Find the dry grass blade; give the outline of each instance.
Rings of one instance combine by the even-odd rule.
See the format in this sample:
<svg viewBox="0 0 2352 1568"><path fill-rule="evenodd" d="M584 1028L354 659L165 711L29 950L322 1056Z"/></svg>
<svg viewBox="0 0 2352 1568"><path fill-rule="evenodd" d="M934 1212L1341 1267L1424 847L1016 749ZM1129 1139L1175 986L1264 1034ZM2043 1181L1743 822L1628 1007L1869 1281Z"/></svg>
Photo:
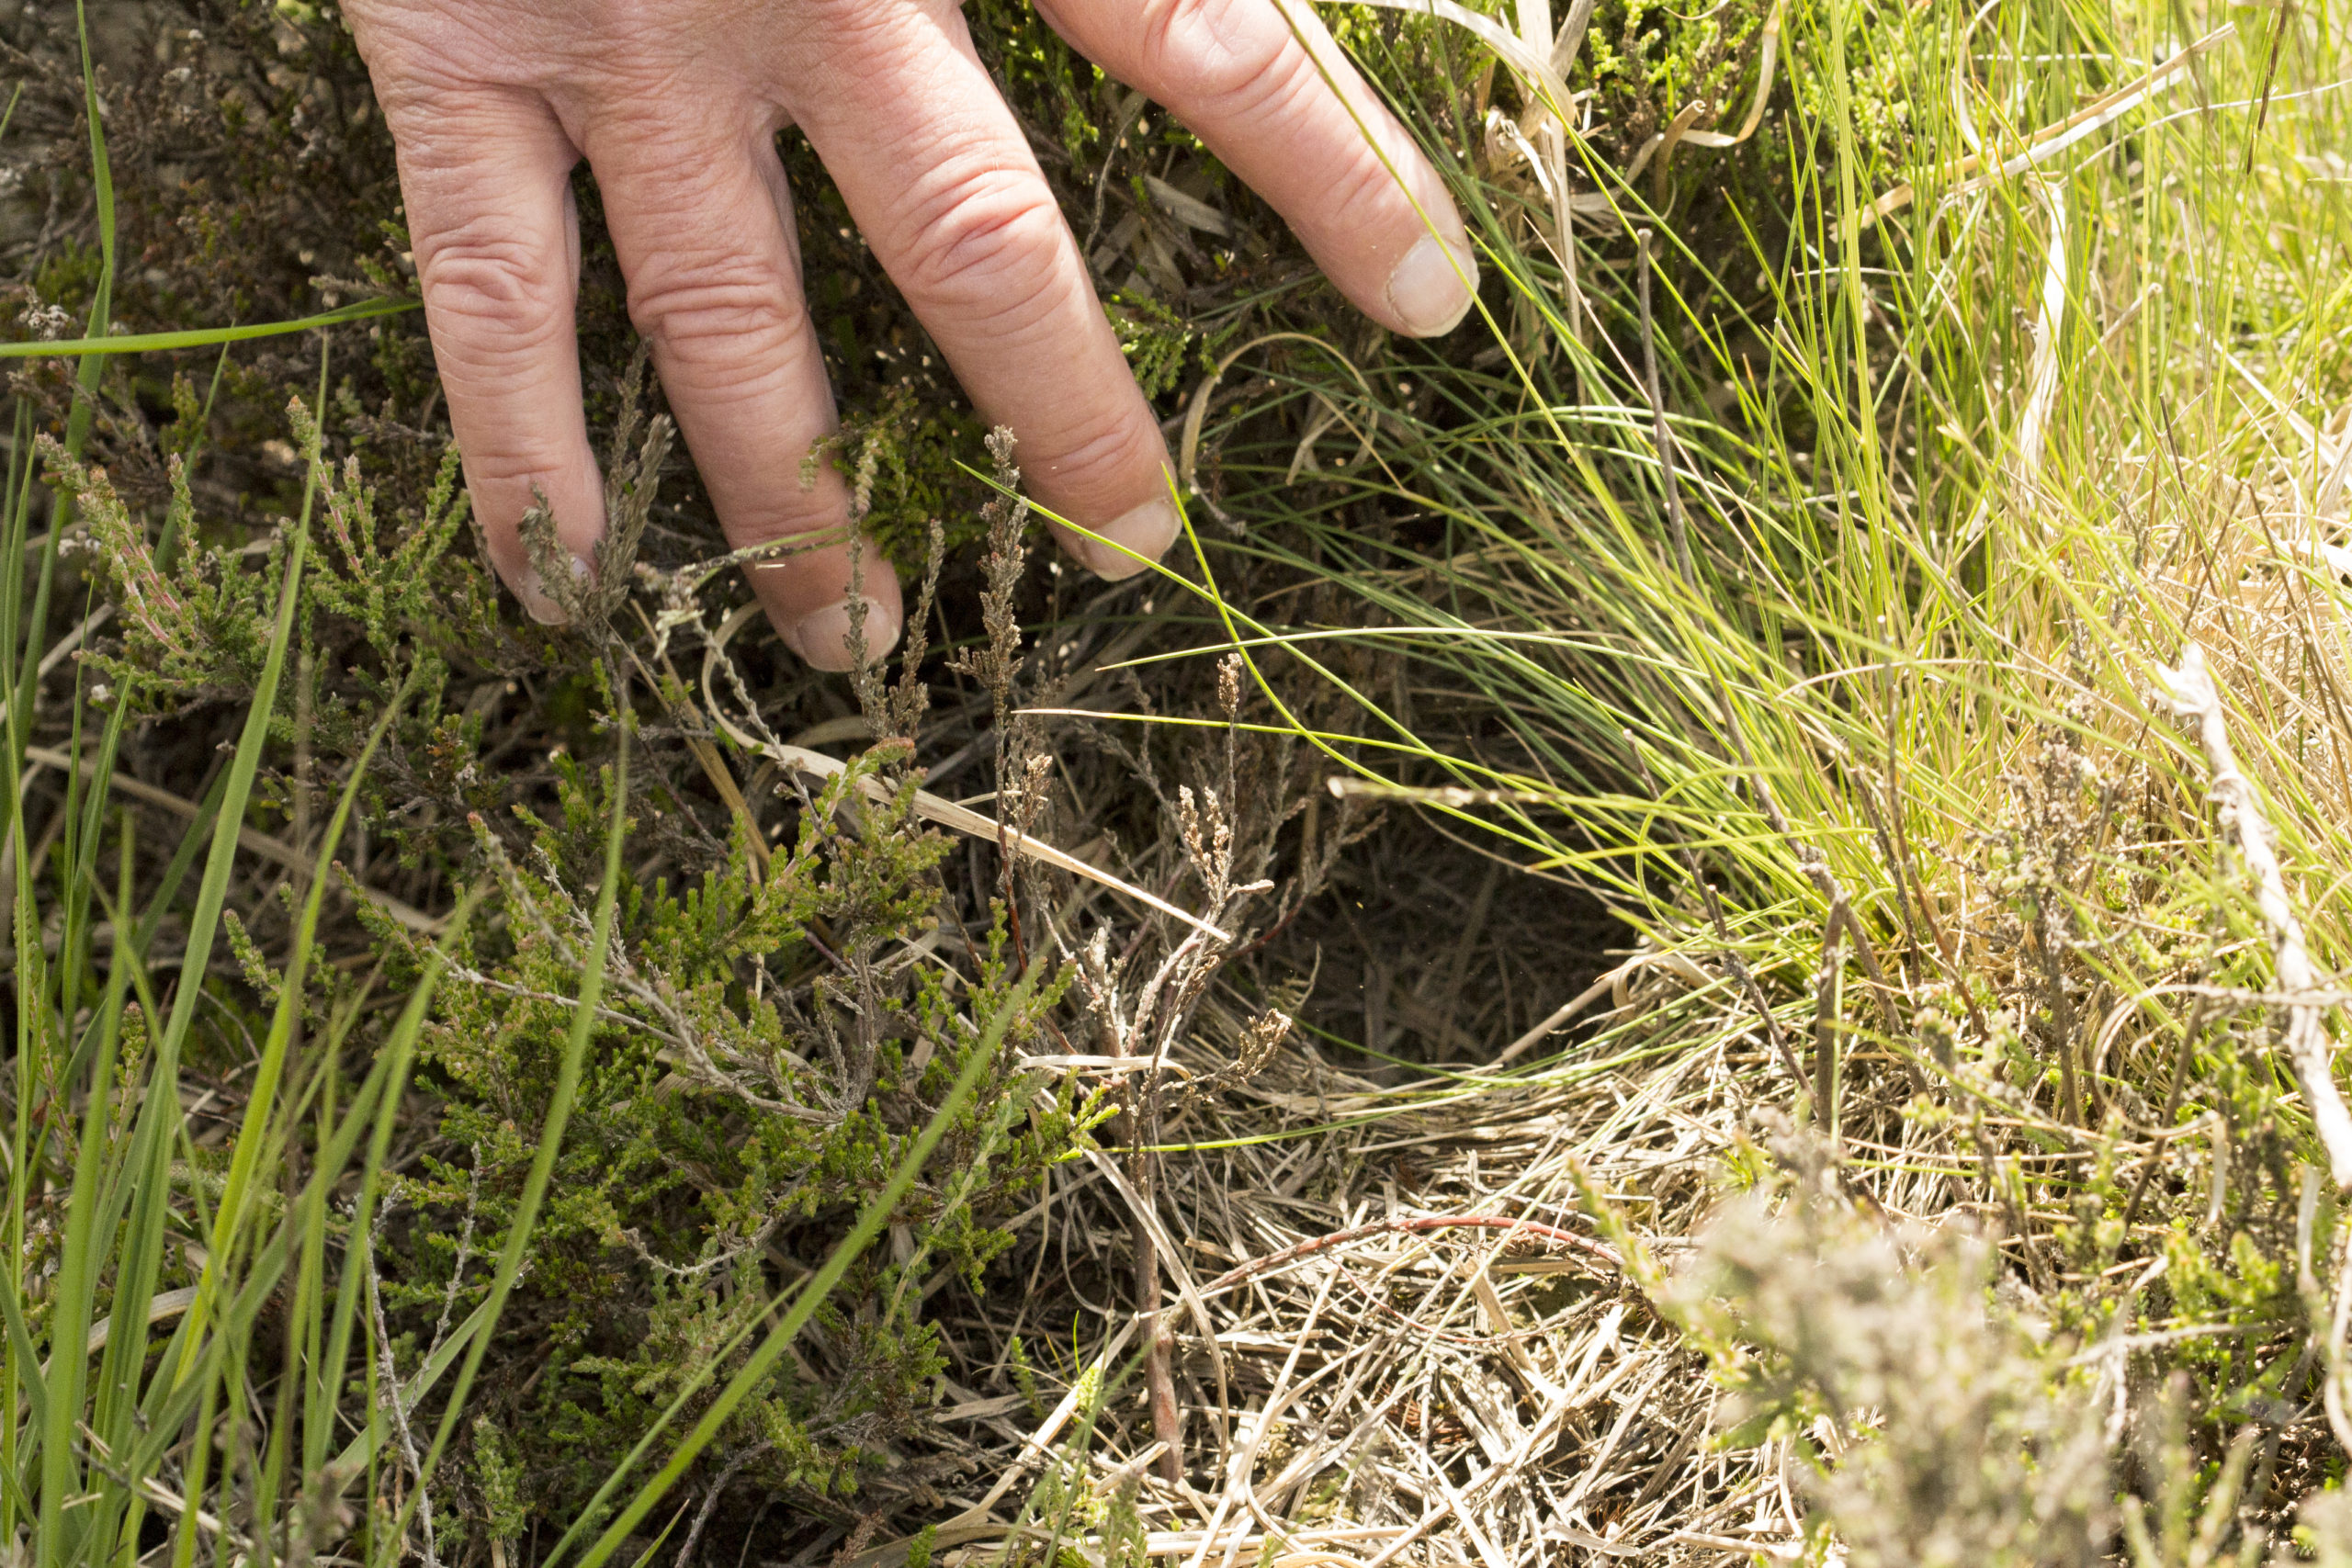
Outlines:
<svg viewBox="0 0 2352 1568"><path fill-rule="evenodd" d="M447 920L416 908L397 898L360 884L346 881L353 893L412 931L433 936L443 930ZM306 876L317 869L315 858L257 829L240 826L238 845L248 852ZM108 788L118 795L164 809L192 822L203 814L198 803L118 773L108 780ZM96 763L88 758L77 759L51 747L27 746L23 753L28 761L62 772L76 772L84 780L95 777Z"/></svg>
<svg viewBox="0 0 2352 1568"><path fill-rule="evenodd" d="M1542 1240L1549 1245L1574 1250L1612 1268L1623 1266L1615 1250L1577 1233L1529 1220L1492 1215L1442 1215L1395 1219L1313 1238L1244 1264L1212 1280L1203 1293L1213 1294L1306 1257L1331 1248L1386 1235L1423 1235L1448 1229L1490 1229Z"/></svg>
<svg viewBox="0 0 2352 1568"><path fill-rule="evenodd" d="M1938 171L1935 179L1964 179L1963 191L2023 173L2105 129L2177 81L2200 56L2236 32L2234 24L2226 24L2210 32L2139 77L2030 137L2022 150L1998 164L1992 172L1979 175L1990 155L1975 152ZM1905 180L1854 217L1850 227L1859 232L1909 204L1916 197L1917 182Z"/></svg>
<svg viewBox="0 0 2352 1568"><path fill-rule="evenodd" d="M1543 97L1564 111L1573 99L1547 50L1540 52L1529 46L1500 23L1451 0L1366 0L1367 4L1382 8L1432 17L1466 30L1493 51L1498 58L1525 82L1532 96Z"/></svg>
<svg viewBox="0 0 2352 1568"><path fill-rule="evenodd" d="M1737 130L1729 134L1708 131L1686 131L1681 140L1689 145L1717 150L1740 145L1754 136L1759 129L1774 86L1782 26L1786 9L1786 0L1776 0L1761 34L1756 89L1747 112Z"/></svg>

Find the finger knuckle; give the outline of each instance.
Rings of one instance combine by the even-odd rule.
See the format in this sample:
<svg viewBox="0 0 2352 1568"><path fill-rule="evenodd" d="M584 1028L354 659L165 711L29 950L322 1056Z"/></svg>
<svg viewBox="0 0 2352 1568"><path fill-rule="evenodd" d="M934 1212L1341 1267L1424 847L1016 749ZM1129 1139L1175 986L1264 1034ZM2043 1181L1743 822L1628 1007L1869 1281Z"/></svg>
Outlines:
<svg viewBox="0 0 2352 1568"><path fill-rule="evenodd" d="M1064 239L1062 219L1045 186L1023 171L1009 171L976 164L967 169L947 171L929 182L911 205L905 288L910 295L951 310L983 312L993 318L1029 304L1049 306L1035 285Z"/></svg>
<svg viewBox="0 0 2352 1568"><path fill-rule="evenodd" d="M477 222L419 243L416 253L420 287L435 315L467 339L480 341L489 352L535 351L568 327L567 299L554 280L560 271L537 247L511 233Z"/></svg>
<svg viewBox="0 0 2352 1568"><path fill-rule="evenodd" d="M729 367L767 367L780 355L791 352L805 331L807 314L791 281L745 257L684 262L632 283L628 310L637 331L662 345L671 364L698 378L725 376Z"/></svg>
<svg viewBox="0 0 2352 1568"><path fill-rule="evenodd" d="M506 512L516 513L532 502L534 495L555 491L567 475L560 455L527 438L524 433L500 430L469 442L464 448L464 468L469 487L495 492L502 504L494 520L503 520Z"/></svg>
<svg viewBox="0 0 2352 1568"><path fill-rule="evenodd" d="M1093 415L1082 424L1036 442L1039 456L1035 463L1057 494L1090 510L1132 501L1139 482L1152 482L1164 458L1164 449L1148 421L1127 417L1125 410Z"/></svg>
<svg viewBox="0 0 2352 1568"><path fill-rule="evenodd" d="M1343 232L1365 230L1400 219L1419 228L1411 208L1400 191L1397 177L1369 147L1358 145L1330 175L1322 201L1330 217L1329 221Z"/></svg>
<svg viewBox="0 0 2352 1568"><path fill-rule="evenodd" d="M809 29L834 44L850 48L886 48L894 51L903 45L905 15L894 7L875 6L861 0L808 0L800 15Z"/></svg>
<svg viewBox="0 0 2352 1568"><path fill-rule="evenodd" d="M1274 96L1296 92L1303 52L1295 49L1287 29L1253 24L1238 0L1164 0L1148 15L1141 45L1145 70L1165 95L1180 97L1213 115L1243 112Z"/></svg>
<svg viewBox="0 0 2352 1568"><path fill-rule="evenodd" d="M841 528L847 519L848 499L834 487L820 484L773 495L759 505L732 507L723 522L728 541L734 548L749 548ZM786 554L760 570L787 574L802 563L799 554Z"/></svg>

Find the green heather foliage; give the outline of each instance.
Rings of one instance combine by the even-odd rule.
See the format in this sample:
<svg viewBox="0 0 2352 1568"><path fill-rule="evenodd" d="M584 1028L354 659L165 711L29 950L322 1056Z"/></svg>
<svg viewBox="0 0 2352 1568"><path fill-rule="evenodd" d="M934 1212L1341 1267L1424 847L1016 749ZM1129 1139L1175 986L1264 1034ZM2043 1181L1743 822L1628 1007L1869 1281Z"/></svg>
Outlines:
<svg viewBox="0 0 2352 1568"><path fill-rule="evenodd" d="M299 748L316 779L348 776L365 830L420 876L486 895L479 919L428 940L361 906L376 944L374 977L311 963L292 1000L303 1039L329 1043L301 1082L313 1101L358 1078L387 1048L378 999L447 974L413 1045L418 1102L432 1109L401 1175L384 1179L354 1355L370 1388L453 1351L514 1241L522 1266L454 1440L460 1483L444 1494L442 1540L511 1540L523 1520L575 1519L640 1440L668 1442L708 1408L770 1324L772 1298L811 1276L978 1053L988 1057L930 1164L799 1342L733 1404L718 1439L749 1481L815 1494L851 1492L935 1390L940 1364L923 1303L952 1277L976 1285L1048 1164L1072 1156L1109 1105L1016 1071L1064 982L1015 995L1004 922L938 953L940 836L911 819L905 752L883 747L813 796L781 785L784 839L755 846L741 821L714 836L677 791L682 753L639 752L629 825L696 873L683 886L630 884L616 910L603 1001L542 1206L525 1237L513 1231L567 1058L615 793L610 766L576 763L566 743L607 757L617 684L579 639L521 621L481 561L415 317L379 320L318 402L311 350L272 342L165 376L139 357L90 362L98 392L87 437L40 440L41 465L76 520L56 548L115 616L83 662L92 720L139 727L274 694L254 739L274 749L251 784L251 821L279 831L307 808L288 757ZM107 85L120 241L153 265L116 276L96 246L67 241L9 301L29 331L75 332L107 276L117 313L157 328L271 317L410 286L384 143L345 34L307 8L198 2L187 17L210 41ZM959 544L984 531L981 432L811 167L798 167L813 291L834 336L847 418L835 451L876 534L919 563L934 520ZM17 189L64 203L85 196L73 19L45 9L0 25L40 68L3 152L39 149ZM288 985L277 910L223 910L224 942L248 987L209 986L187 1049L206 1072L226 1069L241 1031L265 1034ZM594 418L614 423L629 349L616 276L587 187L590 245L582 313ZM148 1015L134 995L119 1008L111 1079L130 1096L156 1067ZM538 704L542 756L523 769L500 755L496 700L520 690ZM231 1172L227 1147L188 1149L179 1202L217 1203ZM690 521L662 536L670 565L717 547L692 490L675 486ZM29 361L19 385L61 432L68 387L51 362ZM67 1233L36 1219L21 1256L31 1279L59 1267ZM58 1122L39 1157L69 1174L89 1153L72 1122ZM298 536L306 539L285 642L275 630ZM180 1250L165 1249L153 1289L196 1283ZM273 1183L251 1198L270 1224L295 1220ZM53 1299L27 1298L27 1332L48 1335ZM857 802L858 782L887 776L893 804ZM305 1148L312 1135L300 1122L275 1130L273 1147ZM391 725L370 767L353 766L386 713ZM1080 91L1066 73L1033 83L1045 95ZM317 118L321 83L351 112ZM202 171L192 182L158 175L170 157ZM1000 18L1043 38L1029 12L1005 6ZM410 1412L422 1450L437 1403Z"/></svg>
<svg viewBox="0 0 2352 1568"><path fill-rule="evenodd" d="M886 1183L908 1135L957 1077L1011 988L1001 943L966 986L917 946L937 900L926 884L945 841L910 824L910 777L854 831L842 819L856 783L892 759L883 748L817 796L792 845L758 868L741 837L695 886L631 886L618 911L605 1005L515 1303L516 1355L475 1397L518 1454L505 1485L535 1517L569 1517L718 1348L766 1311L768 1274L812 1269L860 1202ZM503 1237L570 1021L586 893L610 782L565 765L559 818L533 822L529 849L514 858L483 828L481 851L500 888L495 913L451 946L449 988L419 1048L444 1103L435 1151L391 1190L408 1213L388 1244L403 1260L386 1303L447 1322L471 1310ZM973 1281L1009 1239L990 1223L1006 1217L1108 1111L1096 1098L1043 1089L1015 1066L1060 993L1050 986L1024 1000L967 1106L950 1127L931 1170L890 1217L898 1252L859 1264L808 1334L829 1374L782 1363L732 1418L727 1446L764 1450L748 1474L773 1485L852 1489L864 1462L929 1399L940 1364L919 1307L947 1272Z"/></svg>
<svg viewBox="0 0 2352 1568"><path fill-rule="evenodd" d="M1593 7L1580 72L1570 87L1590 86L1597 95L1593 118L1610 128L1610 140L1630 153L1694 101L1707 106L1693 123L1701 129L1736 128L1747 108L1757 42L1773 6L1761 0L1746 0L1689 11L1658 0L1602 0Z"/></svg>
<svg viewBox="0 0 2352 1568"><path fill-rule="evenodd" d="M772 1280L805 1277L897 1166L911 1131L933 1115L1012 995L1001 919L968 975L932 953L945 838L914 819L904 745L884 745L800 805L791 840L755 848L741 821L688 886L630 884L617 908L603 1010L508 1318L514 1343L492 1360L469 1408L493 1415L501 1446L480 1458L482 1519L572 1517L682 1393L690 1416L710 1403L710 1374L733 1371L767 1309ZM492 894L484 918L435 946L368 910L392 985L413 985L436 963L450 975L416 1048L420 1075L439 1101L439 1123L411 1173L387 1182L379 1258L391 1367L404 1370L436 1351L489 1292L567 1050L613 796L612 774L553 756L553 808L485 800L470 813L463 877ZM1067 981L1021 998L926 1179L890 1215L892 1258L860 1262L809 1329L809 1356L769 1371L721 1434L729 1450L759 1456L740 1473L775 1486L847 1492L933 1393L940 1362L920 1309L948 1275L973 1284L1010 1238L995 1228L1112 1109L1099 1095L1045 1089L1015 1069ZM399 728L462 804L481 731L438 704L469 626L496 651L496 610L479 566L448 553L465 514L447 460L420 515L388 524L354 457L317 472L318 541L295 598L296 671L349 660L342 685L302 712L301 734L331 752L400 693ZM261 571L231 552L182 549L171 568L106 476L51 446L43 451L80 514L125 626L120 652L97 656L107 700L127 716L250 692L268 661L291 528L270 535ZM302 1013L322 1034L347 1027L357 992L333 971L312 969ZM286 983L232 911L228 940L267 1018ZM176 460L164 536L198 537L202 523ZM300 672L274 705L270 734L294 739ZM890 781L889 805L851 805L874 777ZM307 449L324 436L298 402L292 425ZM381 777L354 780L386 817Z"/></svg>
<svg viewBox="0 0 2352 1568"><path fill-rule="evenodd" d="M2344 1374L2330 1298L2342 1215L2275 1049L2274 949L2152 674L2194 636L2224 677L2321 964L2346 968L2341 590L2335 568L2249 541L2320 488L2295 421L2317 430L2352 396L2337 6L2273 6L2284 96L2259 136L2240 112L2269 89L2249 26L2079 160L1962 190L1971 146L2055 124L2141 71L2192 18L2172 7L2016 0L1976 33L1948 6L1600 0L1570 86L1593 93L1576 191L1606 191L1660 237L1653 279L1627 225L1579 229L1579 282L1528 172L1486 136L1513 93L1458 31L1332 7L1333 24L1458 176L1492 318L1438 344L1396 343L1351 317L1279 226L1185 131L1075 58L1015 0L967 10L1104 286L1120 342L1165 415L1202 393L1196 524L1159 597L1159 646L1216 657L1228 760L1251 722L1310 731L1366 793L1604 899L1701 976L1641 1021L1692 1058L1786 1051L1804 1130L1721 1157L1736 1199L1660 1299L1743 1403L1744 1438L1787 1441L1822 1555L1892 1562L2213 1563L2310 1495L2301 1540L2352 1562L2340 1462L2306 1412ZM582 632L526 623L474 548L419 320L206 353L18 362L1 570L12 987L0 1550L36 1540L42 1568L151 1548L153 1500L115 1475L161 1476L276 1551L496 1561L553 1521L607 1552L716 1470L845 1522L942 1393L932 1297L982 1287L1043 1179L1118 1108L1019 1066L1121 1014L1108 947L1023 931L1007 903L967 932L944 894L951 847L910 811L919 758L900 743L806 791L702 721L695 636L744 603L683 457L632 474L629 547ZM293 319L412 286L387 142L332 15L303 4L187 0L85 78L70 10L36 6L0 23L26 89L1 143L11 241L34 258L4 300L25 336ZM1053 604L984 507L995 451L796 139L783 144L844 431L821 458L900 564L939 574L940 658L857 692L874 735L918 732L926 678L995 716L1008 807L1046 799L1012 713L1019 615ZM1040 1472L1016 1552L1132 1568L1145 1540L1131 1478L1103 1489L1086 1452L1098 1400ZM640 429L634 348L591 181L580 302L592 427ZM1265 866L1293 800L1152 775L1148 742L1126 751L1204 882L1227 808L1262 818ZM778 729L857 724L849 704L745 637L731 696ZM1735 128L1776 16L1781 73L1754 142L1614 178L1684 109ZM118 754L186 792L191 829L160 852L112 792ZM75 1355L107 1314L192 1288L148 1337ZM1002 1364L1033 1421L1064 1360L1009 1337ZM338 857L421 907L353 901L331 948ZM1132 671L1090 697L1098 730L1155 711ZM1883 1224L1873 1181L1982 1233ZM1213 961L1154 1000L1172 1039ZM1864 233L1859 206L1910 179L1920 197ZM889 1506L924 1507L942 1476L910 1466ZM175 1560L233 1543L174 1516ZM239 833L300 838L294 876Z"/></svg>
<svg viewBox="0 0 2352 1568"><path fill-rule="evenodd" d="M250 693L266 655L266 629L289 540L285 529L272 531L260 556L203 546L185 458L175 453L169 460L170 500L155 538L118 493L107 473L74 460L53 443L44 442L41 455L85 521L90 558L123 619L119 652L96 651L87 662L108 677L138 712ZM321 616L334 617L369 656L348 693L330 695L330 724L345 703L379 708L416 664L436 689L444 673L435 645L446 645L468 625L495 620L480 574L469 569L445 570L448 549L468 516L453 446L441 462L417 517L379 521L377 491L363 480L357 457L320 475L319 494L326 511L320 557L303 581L300 631L314 660L322 647ZM317 434L310 413L298 400L289 409L292 434L306 451ZM286 739L296 694L288 693Z"/></svg>

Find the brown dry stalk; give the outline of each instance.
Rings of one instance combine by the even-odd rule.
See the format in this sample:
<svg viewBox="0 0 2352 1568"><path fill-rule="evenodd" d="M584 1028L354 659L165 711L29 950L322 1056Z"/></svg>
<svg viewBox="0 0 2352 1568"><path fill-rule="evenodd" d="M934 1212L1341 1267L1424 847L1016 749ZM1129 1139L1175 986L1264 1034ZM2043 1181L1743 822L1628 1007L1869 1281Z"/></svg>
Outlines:
<svg viewBox="0 0 2352 1568"><path fill-rule="evenodd" d="M2228 735L2222 704L2199 646L2192 640L2184 650L2179 669L2165 671L2177 715L2195 728L2212 771L2211 794L2220 810L2221 820L2253 879L2258 913L2274 949L2278 989L2291 998L2286 1005L2285 1048L2339 1189L2352 1188L2352 1121L2332 1077L2331 1044L2323 1022L2324 1005L2311 996L2321 988L2299 919L2288 896L2273 844L2274 835L2253 784L2240 768Z"/></svg>
<svg viewBox="0 0 2352 1568"><path fill-rule="evenodd" d="M1157 1465L1162 1479L1178 1485L1183 1476L1182 1422L1173 1379L1173 1332L1161 1314L1160 1263L1148 1215L1157 1195L1155 1158L1148 1147L1159 1136L1154 1091L1158 1071L1148 1070L1142 1084L1128 1084L1125 1091L1133 1103L1115 1119L1118 1126L1140 1147L1129 1156L1126 1173L1138 1197L1129 1215L1133 1262L1139 1300L1139 1315L1148 1325L1145 1361L1147 1394L1154 1432L1162 1448ZM1125 1041L1113 1030L1112 1051L1125 1055Z"/></svg>

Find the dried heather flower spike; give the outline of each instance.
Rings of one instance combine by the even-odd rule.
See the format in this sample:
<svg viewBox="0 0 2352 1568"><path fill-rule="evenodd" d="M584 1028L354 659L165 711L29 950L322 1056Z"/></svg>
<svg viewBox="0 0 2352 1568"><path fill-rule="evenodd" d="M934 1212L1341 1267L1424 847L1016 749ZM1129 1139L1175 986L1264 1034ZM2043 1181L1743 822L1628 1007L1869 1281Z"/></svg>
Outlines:
<svg viewBox="0 0 2352 1568"><path fill-rule="evenodd" d="M1295 1009L1303 1003L1307 987L1295 980L1286 984L1285 1006L1268 1009L1242 1026L1214 1027L1224 1021L1204 1014L1216 1045L1227 1057L1226 1064L1208 1076L1190 1080L1169 1110L1178 1110L1250 1081L1272 1060L1275 1051L1294 1026Z"/></svg>
<svg viewBox="0 0 2352 1568"><path fill-rule="evenodd" d="M922 675L922 667L928 653L927 628L935 597L945 549L944 527L937 518L928 520L925 567L913 606L905 618L899 654L900 676L888 693L881 708L885 736L912 739L930 703L930 691Z"/></svg>
<svg viewBox="0 0 2352 1568"><path fill-rule="evenodd" d="M605 491L606 531L594 550L594 575L584 595L595 626L605 626L628 596L639 548L654 502L660 476L671 448L675 428L665 414L644 420L643 404L648 367L649 344L639 342L620 389L622 411L607 458ZM642 421L643 439L637 437Z"/></svg>
<svg viewBox="0 0 2352 1568"><path fill-rule="evenodd" d="M987 437L998 491L981 509L989 527L984 567L988 582L981 594L986 647L958 654L948 668L978 680L995 698L997 729L1003 734L1009 725L1013 680L1019 670L1021 634L1013 606L1026 560L1024 529L1030 504L1017 493L1022 472L1012 461L1015 440L1009 427L998 426Z"/></svg>
<svg viewBox="0 0 2352 1568"><path fill-rule="evenodd" d="M844 604L849 622L846 643L851 654L852 685L870 733L877 739L887 739L889 729L889 701L878 660L874 658L865 628L872 603L865 593L866 545L862 537L853 536L849 547L851 575ZM853 525L862 513L856 505L853 506Z"/></svg>
<svg viewBox="0 0 2352 1568"><path fill-rule="evenodd" d="M1818 1190L1816 1178L1800 1180L1779 1211L1756 1194L1726 1204L1657 1301L1736 1382L1737 1419L1799 1411L1825 1415L1841 1457L1801 1478L1858 1568L1994 1562L2084 1568L2100 1560L2113 1510L2097 1382L2068 1384L2026 1314L2000 1306L1992 1289L1996 1254L1984 1240L1958 1230L1892 1225ZM1789 1150L1826 1176L1827 1149Z"/></svg>
<svg viewBox="0 0 2352 1568"><path fill-rule="evenodd" d="M583 563L560 542L556 521L544 492L534 487L534 503L521 522L519 536L543 591L563 613L568 624L600 640L610 637L610 620L626 600L634 581L637 554L654 503L660 475L671 449L675 429L665 414L645 419L643 405L649 346L640 341L622 382L622 413L615 429L605 465L605 530Z"/></svg>
<svg viewBox="0 0 2352 1568"><path fill-rule="evenodd" d="M999 818L1015 839L1027 840L1049 796L1053 759L1042 753L1033 753L1024 760L1016 779L1008 769L1008 783L1001 792Z"/></svg>
<svg viewBox="0 0 2352 1568"><path fill-rule="evenodd" d="M588 568L563 545L545 491L534 484L532 503L520 522L518 535L541 592L555 603L569 626L584 628L603 626L602 621L590 621L585 611Z"/></svg>

